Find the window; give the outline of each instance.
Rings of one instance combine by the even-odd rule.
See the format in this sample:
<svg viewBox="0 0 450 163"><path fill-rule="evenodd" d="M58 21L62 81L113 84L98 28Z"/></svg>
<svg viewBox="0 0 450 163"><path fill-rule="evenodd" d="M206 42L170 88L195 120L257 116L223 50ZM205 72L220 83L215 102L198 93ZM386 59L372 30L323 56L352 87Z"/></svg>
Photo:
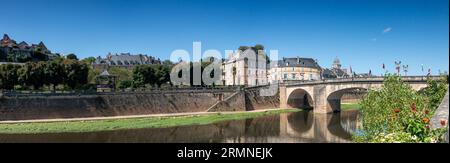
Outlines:
<svg viewBox="0 0 450 163"><path fill-rule="evenodd" d="M313 74L310 74L309 77L310 80L313 80Z"/></svg>
<svg viewBox="0 0 450 163"><path fill-rule="evenodd" d="M284 74L284 79L286 80L288 78L288 74Z"/></svg>
<svg viewBox="0 0 450 163"><path fill-rule="evenodd" d="M292 79L296 80L294 79L296 79L296 74L294 73L292 73Z"/></svg>

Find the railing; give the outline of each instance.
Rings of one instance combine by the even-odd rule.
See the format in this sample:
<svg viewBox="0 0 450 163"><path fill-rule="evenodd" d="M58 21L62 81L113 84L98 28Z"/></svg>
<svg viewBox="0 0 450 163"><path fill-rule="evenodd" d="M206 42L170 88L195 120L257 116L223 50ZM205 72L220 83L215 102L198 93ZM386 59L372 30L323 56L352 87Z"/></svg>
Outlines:
<svg viewBox="0 0 450 163"><path fill-rule="evenodd" d="M307 84L315 84L334 83L353 82L380 82L384 81L385 77L359 77L357 78L345 78L333 79L313 80L285 80L281 82L280 83L280 84L284 85L288 85ZM429 78L436 80L441 78L441 76L403 76L400 78L404 81L409 82L425 82Z"/></svg>

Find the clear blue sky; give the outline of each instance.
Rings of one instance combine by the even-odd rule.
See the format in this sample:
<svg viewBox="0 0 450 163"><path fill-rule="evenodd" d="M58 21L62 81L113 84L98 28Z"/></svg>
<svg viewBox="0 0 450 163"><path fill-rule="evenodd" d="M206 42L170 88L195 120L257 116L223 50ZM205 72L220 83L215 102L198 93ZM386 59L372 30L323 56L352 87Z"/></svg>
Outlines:
<svg viewBox="0 0 450 163"><path fill-rule="evenodd" d="M392 73L394 69L394 61L399 60L410 65L410 74L421 74L420 64L424 64L427 70L430 66L434 73L448 71L449 63L449 0L379 0L375 1L363 0L292 1L284 0L127 0L22 0L1 0L0 21L0 33L7 33L15 40L36 43L42 40L52 51L64 54L75 53L81 58L92 56L104 56L109 52L120 52L143 53L166 59L168 59L171 52L176 49L185 49L192 52L192 41L201 41L204 49L217 49L222 52L227 49L235 49L241 45L253 45L257 43L265 45L266 49L278 49L281 56L288 57L296 56L317 58L322 67L329 67L334 58L338 56L345 68L351 65L354 71L361 73L372 69L373 73L382 74L381 64L385 63Z"/></svg>

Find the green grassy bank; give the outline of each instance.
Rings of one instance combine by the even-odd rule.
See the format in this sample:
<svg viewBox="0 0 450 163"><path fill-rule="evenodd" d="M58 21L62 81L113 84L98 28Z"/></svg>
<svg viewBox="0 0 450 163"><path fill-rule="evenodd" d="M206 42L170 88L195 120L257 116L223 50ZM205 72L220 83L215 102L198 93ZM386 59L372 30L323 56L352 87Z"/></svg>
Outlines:
<svg viewBox="0 0 450 163"><path fill-rule="evenodd" d="M301 111L298 109L283 109L281 110L270 110L261 112L229 113L219 113L204 115L169 117L159 117L139 118L125 119L103 120L80 121L62 122L53 122L31 123L5 124L0 124L0 134L27 134L50 133L71 133L84 132L107 131L127 129L157 128L179 126L208 124L223 121L244 119L258 117L260 116L273 115L285 113Z"/></svg>
<svg viewBox="0 0 450 163"><path fill-rule="evenodd" d="M361 107L362 106L358 103L344 103L342 104L341 105L341 110L345 111L346 110L359 110Z"/></svg>

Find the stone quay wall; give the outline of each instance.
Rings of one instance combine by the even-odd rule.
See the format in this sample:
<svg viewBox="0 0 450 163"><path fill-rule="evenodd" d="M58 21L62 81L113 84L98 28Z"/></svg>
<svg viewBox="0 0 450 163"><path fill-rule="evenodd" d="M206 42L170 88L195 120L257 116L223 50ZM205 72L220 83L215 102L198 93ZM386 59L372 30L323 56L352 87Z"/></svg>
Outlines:
<svg viewBox="0 0 450 163"><path fill-rule="evenodd" d="M205 112L207 111L216 112L241 111L275 108L279 107L278 96L268 97L260 97L255 90L236 90L218 91L204 90L202 91L182 91L138 93L118 93L86 95L59 95L55 96L49 95L4 96L0 97L0 121L44 119L74 118L97 117L136 115L161 114L180 113Z"/></svg>

